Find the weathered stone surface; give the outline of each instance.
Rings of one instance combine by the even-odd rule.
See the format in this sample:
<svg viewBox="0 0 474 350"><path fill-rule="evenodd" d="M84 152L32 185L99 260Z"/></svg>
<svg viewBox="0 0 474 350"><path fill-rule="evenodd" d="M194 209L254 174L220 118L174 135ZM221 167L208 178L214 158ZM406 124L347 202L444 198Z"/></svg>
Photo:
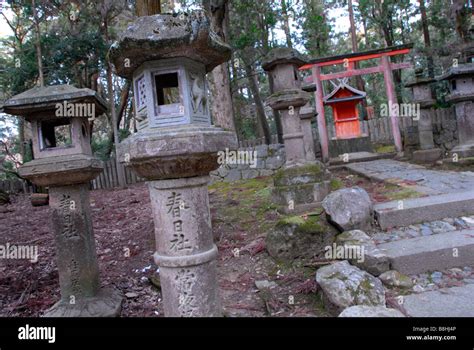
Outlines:
<svg viewBox="0 0 474 350"><path fill-rule="evenodd" d="M290 48L286 48L282 47L283 48L276 48L271 50L265 57L262 62L262 68L267 71L271 71L275 66L283 64L291 64L299 67L307 63L302 55L296 50Z"/></svg>
<svg viewBox="0 0 474 350"><path fill-rule="evenodd" d="M120 316L122 305L122 299L121 293L114 289L101 289L96 295L89 297L75 300L75 304L72 304L70 300L62 300L56 304L43 315L43 317L61 318L62 317L116 317Z"/></svg>
<svg viewBox="0 0 474 350"><path fill-rule="evenodd" d="M143 63L149 61L170 58L185 57L204 64L208 72L218 65L230 59L232 49L225 43L210 29L210 22L204 11L194 11L189 14L163 14L140 17L126 29L118 41L111 46L110 56L119 76L131 78L134 71Z"/></svg>
<svg viewBox="0 0 474 350"><path fill-rule="evenodd" d="M197 127L187 126L159 129L153 131L137 133L119 145L120 161L133 169L140 176L149 180L153 180L207 175L218 167L217 161L218 157L217 152L227 148L234 149L238 148L235 134L215 127Z"/></svg>
<svg viewBox="0 0 474 350"><path fill-rule="evenodd" d="M4 107L4 112L14 115L25 115L26 120L31 121L38 118L42 119L50 117L52 115L40 115L32 114L32 112L40 112L46 110L55 110L57 103L62 103L67 100L70 103L94 103L97 116L103 113L107 110L107 103L93 90L85 88L80 89L70 85L52 85L54 86L35 87L12 97L5 102Z"/></svg>
<svg viewBox="0 0 474 350"><path fill-rule="evenodd" d="M375 215L378 223L382 229L393 227L406 226L413 224L433 221L442 219L446 217L457 217L474 214L474 191L464 191L466 192L444 194L418 198L408 199L402 201L403 207L400 207L400 201L396 201L381 203L375 205Z"/></svg>
<svg viewBox="0 0 474 350"><path fill-rule="evenodd" d="M205 176L170 180L150 181L148 184L155 225L156 252L154 256L155 263L160 267L160 280L162 288L165 316L170 317L214 317L221 316L221 308L218 294L216 266L217 248L214 243L212 234L207 186L209 178Z"/></svg>
<svg viewBox="0 0 474 350"><path fill-rule="evenodd" d="M342 261L320 268L316 274L316 281L322 290L324 303L328 310L335 315L339 315L345 308L356 305L379 306L385 306L385 291L381 281L377 278L364 271L354 266L350 265L348 261Z"/></svg>
<svg viewBox="0 0 474 350"><path fill-rule="evenodd" d="M311 97L311 95L303 90L295 89L287 89L275 93L269 96L266 101L268 105L272 108L276 110L281 110L288 109L291 107L295 108L303 106L307 104Z"/></svg>
<svg viewBox="0 0 474 350"><path fill-rule="evenodd" d="M322 204L330 220L336 227L342 231L345 231L355 229L365 229L370 227L373 213L373 206L369 196L365 190L359 187L355 187L338 190L328 195L324 200Z"/></svg>
<svg viewBox="0 0 474 350"><path fill-rule="evenodd" d="M468 284L461 287L446 288L436 291L432 291L404 296L402 305L408 316L415 317L474 317L474 304L472 301L472 297L474 294L474 284Z"/></svg>
<svg viewBox="0 0 474 350"><path fill-rule="evenodd" d="M379 276L379 278L385 285L393 287L408 288L412 288L414 284L411 278L395 270L391 270L383 273Z"/></svg>
<svg viewBox="0 0 474 350"><path fill-rule="evenodd" d="M36 159L25 164L20 168L19 172L22 177L26 178L38 186L62 186L78 184L87 182L98 176L103 170L103 162L93 157L81 154L76 155L58 156L59 157Z"/></svg>
<svg viewBox="0 0 474 350"><path fill-rule="evenodd" d="M352 306L344 310L338 317L366 317L370 318L381 317L405 317L401 312L395 309L392 309L381 306L372 306L358 305L356 306Z"/></svg>
<svg viewBox="0 0 474 350"><path fill-rule="evenodd" d="M273 258L278 260L291 262L296 259L302 259L309 260L314 257L321 256L324 254L325 247L331 245L334 241L337 231L329 225L317 215L309 215L306 220L303 216L294 216L285 218L279 221L274 229L267 234L266 241L266 249Z"/></svg>
<svg viewBox="0 0 474 350"><path fill-rule="evenodd" d="M434 163L434 162L442 157L442 153L441 149L437 148L432 148L434 149L418 150L413 152L413 161L419 163Z"/></svg>
<svg viewBox="0 0 474 350"><path fill-rule="evenodd" d="M275 173L274 180L275 186L282 186L303 185L316 182L320 182L329 178L329 174L322 163L317 161L304 166L282 169Z"/></svg>
<svg viewBox="0 0 474 350"><path fill-rule="evenodd" d="M378 245L378 248L382 250L389 257L391 268L405 274L415 274L430 271L437 271L454 267L470 266L474 265L474 230L462 230L425 236L391 242Z"/></svg>
<svg viewBox="0 0 474 350"><path fill-rule="evenodd" d="M57 261L61 291L61 298L68 302L71 296L77 299L94 296L99 291L99 273L95 245L95 241L92 226L88 184L59 187L54 186L49 189L50 205L52 217L52 226L54 233L57 251Z"/></svg>
<svg viewBox="0 0 474 350"><path fill-rule="evenodd" d="M390 269L390 263L388 258L384 252L377 248L377 247L370 237L364 232L360 230L354 230L350 231L347 231L337 236L336 244L350 248L355 247L361 247L361 252L362 256L353 258L349 260L352 264L376 276L378 276ZM343 259L349 259L347 256Z"/></svg>

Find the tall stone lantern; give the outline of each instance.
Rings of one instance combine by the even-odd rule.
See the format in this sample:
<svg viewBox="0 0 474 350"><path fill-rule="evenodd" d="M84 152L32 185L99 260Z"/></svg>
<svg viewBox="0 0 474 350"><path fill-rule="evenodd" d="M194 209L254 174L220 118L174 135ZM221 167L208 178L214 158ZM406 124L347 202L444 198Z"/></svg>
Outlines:
<svg viewBox="0 0 474 350"><path fill-rule="evenodd" d="M263 69L272 75L274 83L274 92L267 100L268 105L274 109L279 110L282 118L283 134L286 156L285 167L275 174L274 181L273 199L280 204L280 211L287 213L298 212L309 209L320 203L329 192L329 173L321 162L314 160L312 155L307 156L305 147L304 134L301 121L301 110L310 100L310 94L301 89L301 79L297 68L307 63L296 50L287 48L277 48L270 51L263 60L262 65ZM304 115L313 114L304 109Z"/></svg>
<svg viewBox="0 0 474 350"><path fill-rule="evenodd" d="M438 78L440 80L446 80L449 84L450 94L446 97L446 101L453 103L455 107L458 130L459 145L454 148L451 152L461 158L474 156L474 63L461 63L450 68L447 73Z"/></svg>
<svg viewBox="0 0 474 350"><path fill-rule="evenodd" d="M55 239L61 298L44 316L51 317L107 317L116 316L120 313L122 298L116 290L100 288L99 271L92 227L89 197L89 182L103 171L102 162L93 157L90 144L91 138L90 119L103 114L106 110L106 105L97 95L95 91L88 89L79 89L69 85L37 87L15 96L5 102L4 112L23 117L32 124L34 160L24 164L19 171L20 175L39 186L49 187L49 193L52 218L52 227Z"/></svg>
<svg viewBox="0 0 474 350"><path fill-rule="evenodd" d="M211 126L205 74L230 58L231 50L210 28L210 21L201 10L187 14L163 14L138 18L111 49L110 56L119 75L133 80L136 117L139 121L138 132L121 144L121 160L148 181L155 226L156 244L155 262L159 265L165 316L172 317L221 316L221 310L218 293L216 270L217 249L212 237L207 185L210 172L218 168L217 151L237 148L237 141L234 133Z"/></svg>
<svg viewBox="0 0 474 350"><path fill-rule="evenodd" d="M441 149L435 147L433 138L432 113L432 109L436 102L433 98L431 86L435 79L423 77L423 69L417 69L415 72L415 79L404 86L412 89L413 103L420 106L420 113L418 121L418 131L420 150L414 151L413 154L413 160L416 162L425 163L434 162L442 156L442 152Z"/></svg>

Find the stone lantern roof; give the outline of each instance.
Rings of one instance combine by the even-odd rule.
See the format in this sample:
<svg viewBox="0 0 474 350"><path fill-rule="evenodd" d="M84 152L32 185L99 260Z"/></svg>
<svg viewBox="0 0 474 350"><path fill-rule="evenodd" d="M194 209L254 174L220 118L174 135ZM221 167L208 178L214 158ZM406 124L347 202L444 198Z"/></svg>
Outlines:
<svg viewBox="0 0 474 350"><path fill-rule="evenodd" d="M35 87L12 97L5 102L3 108L6 114L26 116L27 120L31 119L31 114L38 112L55 109L57 104L66 101L70 103L94 103L96 107L97 116L107 111L107 105L94 90L86 88L79 89L71 85L53 85L55 86Z"/></svg>
<svg viewBox="0 0 474 350"><path fill-rule="evenodd" d="M431 83L436 81L436 79L435 78L425 77L423 73L424 72L422 68L420 68L415 70L415 79L412 80L405 84L405 87L409 88L414 86L426 84L431 84Z"/></svg>
<svg viewBox="0 0 474 350"><path fill-rule="evenodd" d="M473 76L474 74L474 63L468 63L466 64L460 64L456 67L451 67L446 73L442 75L437 78L439 80L445 80L453 78L458 78L462 76Z"/></svg>
<svg viewBox="0 0 474 350"><path fill-rule="evenodd" d="M270 51L265 57L262 62L262 68L266 71L270 71L276 66L280 64L293 64L300 67L306 64L307 62L301 54L296 50L289 48L275 48Z"/></svg>
<svg viewBox="0 0 474 350"><path fill-rule="evenodd" d="M109 54L118 75L127 78L131 78L134 71L144 63L149 61L181 57L185 57L204 64L207 72L231 58L231 48L225 43L210 29L210 22L203 11L195 11L189 14L161 14L150 16L140 17L126 29L118 41L112 45Z"/></svg>

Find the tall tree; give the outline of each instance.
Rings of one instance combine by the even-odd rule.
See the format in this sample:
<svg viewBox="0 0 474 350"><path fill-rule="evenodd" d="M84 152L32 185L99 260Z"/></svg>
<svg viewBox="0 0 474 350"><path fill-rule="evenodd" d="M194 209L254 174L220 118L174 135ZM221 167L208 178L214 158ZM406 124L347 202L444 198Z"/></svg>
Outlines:
<svg viewBox="0 0 474 350"><path fill-rule="evenodd" d="M137 17L148 16L161 13L161 0L136 0L136 13Z"/></svg>
<svg viewBox="0 0 474 350"><path fill-rule="evenodd" d="M211 77L209 80L212 97L212 104L211 108L214 124L228 130L235 131L235 125L229 74L229 63L225 62L214 69L211 73ZM203 0L203 6L211 19L211 28L224 42L228 42L229 8L229 0Z"/></svg>
<svg viewBox="0 0 474 350"><path fill-rule="evenodd" d="M429 25L428 18L425 5L425 0L419 0L419 7L421 15L422 26L424 42L425 46L425 54L427 57L428 69L428 73L429 77L434 78L435 74L434 69L434 62L431 47L431 39L429 29Z"/></svg>

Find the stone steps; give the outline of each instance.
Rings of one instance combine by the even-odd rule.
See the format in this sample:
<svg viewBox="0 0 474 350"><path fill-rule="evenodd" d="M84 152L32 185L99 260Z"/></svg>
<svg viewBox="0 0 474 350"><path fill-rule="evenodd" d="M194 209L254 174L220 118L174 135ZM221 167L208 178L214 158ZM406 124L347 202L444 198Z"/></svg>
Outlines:
<svg viewBox="0 0 474 350"><path fill-rule="evenodd" d="M397 227L438 220L448 217L457 217L466 216L474 214L474 191L468 191L445 194L431 196L377 204L374 206L375 216L379 225L383 229Z"/></svg>
<svg viewBox="0 0 474 350"><path fill-rule="evenodd" d="M442 270L455 267L474 266L474 230L460 230L408 239L404 239L392 242L376 245L380 250L389 257L390 268L407 275Z"/></svg>
<svg viewBox="0 0 474 350"><path fill-rule="evenodd" d="M474 303L471 301L474 294L474 284L467 284L460 287L445 288L438 290L403 296L401 307L407 316L416 317L474 317Z"/></svg>

